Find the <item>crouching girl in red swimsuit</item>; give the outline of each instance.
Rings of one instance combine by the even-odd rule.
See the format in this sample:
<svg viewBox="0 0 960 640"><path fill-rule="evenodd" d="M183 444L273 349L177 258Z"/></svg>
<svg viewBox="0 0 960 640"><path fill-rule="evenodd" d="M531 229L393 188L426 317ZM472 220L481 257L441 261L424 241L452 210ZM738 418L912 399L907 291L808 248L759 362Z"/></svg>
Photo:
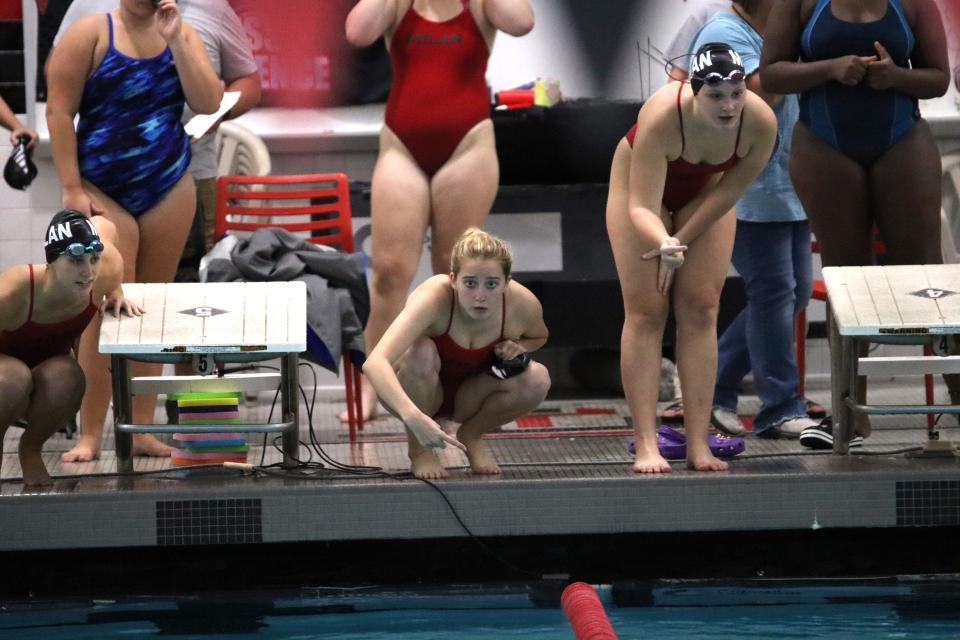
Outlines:
<svg viewBox="0 0 960 640"><path fill-rule="evenodd" d="M529 353L543 346L548 334L538 299L526 288L510 278L512 257L504 241L476 228L467 230L453 246L450 275L435 275L414 289L398 317L366 360L364 372L388 410L403 421L407 429L412 473L417 477L433 479L448 476L435 451L449 444L466 452L473 473L496 474L501 472L482 436L536 408L545 397L551 382L545 366L529 360ZM455 438L444 432L435 420L440 418L449 418L460 425Z"/></svg>
<svg viewBox="0 0 960 640"><path fill-rule="evenodd" d="M19 443L19 455L24 485L51 484L51 478L41 458L41 449L46 440L78 411L85 389L84 374L76 360L80 335L96 314L110 307L117 314L140 315L144 312L137 304L124 298L122 287L123 261L115 246L116 232L112 223L100 216L89 219L78 211L66 209L56 213L48 227L45 242L46 265L18 265L0 275L0 451L7 427L24 418L27 425Z"/></svg>

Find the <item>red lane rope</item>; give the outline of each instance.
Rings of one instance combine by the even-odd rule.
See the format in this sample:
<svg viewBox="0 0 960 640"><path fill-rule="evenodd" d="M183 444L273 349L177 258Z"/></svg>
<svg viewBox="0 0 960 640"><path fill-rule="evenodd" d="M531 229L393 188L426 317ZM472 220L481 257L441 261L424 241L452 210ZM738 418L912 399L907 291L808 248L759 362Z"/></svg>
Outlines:
<svg viewBox="0 0 960 640"><path fill-rule="evenodd" d="M561 604L572 626L576 640L617 640L617 636L593 587L583 582L579 582L568 585L564 590L561 597Z"/></svg>

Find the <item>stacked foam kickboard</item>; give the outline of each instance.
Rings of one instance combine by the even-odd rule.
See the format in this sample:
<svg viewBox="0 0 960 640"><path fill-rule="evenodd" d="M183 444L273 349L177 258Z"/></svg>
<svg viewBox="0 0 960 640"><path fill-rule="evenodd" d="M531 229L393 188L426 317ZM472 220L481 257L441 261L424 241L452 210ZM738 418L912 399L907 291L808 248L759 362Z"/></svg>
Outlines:
<svg viewBox="0 0 960 640"><path fill-rule="evenodd" d="M172 455L172 465L219 464L226 462L246 463L249 447L243 435L238 433L219 432L215 433L176 433L173 437L179 447ZM177 406L177 423L181 425L236 424L240 423L239 410L239 393L193 393L174 395Z"/></svg>

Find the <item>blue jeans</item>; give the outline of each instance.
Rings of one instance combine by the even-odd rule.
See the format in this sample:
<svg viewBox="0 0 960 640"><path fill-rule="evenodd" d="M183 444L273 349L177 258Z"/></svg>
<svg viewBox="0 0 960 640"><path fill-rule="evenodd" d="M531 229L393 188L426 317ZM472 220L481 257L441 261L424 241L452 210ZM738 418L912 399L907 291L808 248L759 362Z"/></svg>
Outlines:
<svg viewBox="0 0 960 640"><path fill-rule="evenodd" d="M747 299L747 305L724 332L718 342L718 372L714 400L715 405L736 411L738 391L745 375L752 370L754 383L762 405L754 420L754 432L759 433L786 419L805 416L804 400L798 393L799 377L796 364L794 342L794 318L808 304L812 286L811 237L807 221L758 223L738 220L732 262L744 281Z"/></svg>

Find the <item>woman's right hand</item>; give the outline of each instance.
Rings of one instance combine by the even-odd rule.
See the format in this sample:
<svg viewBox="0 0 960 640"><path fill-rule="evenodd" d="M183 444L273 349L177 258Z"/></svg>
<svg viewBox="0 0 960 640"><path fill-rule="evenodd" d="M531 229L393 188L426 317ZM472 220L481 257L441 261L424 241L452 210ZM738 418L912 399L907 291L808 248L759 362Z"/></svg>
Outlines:
<svg viewBox="0 0 960 640"><path fill-rule="evenodd" d="M71 189L64 189L62 193L62 206L66 209L72 209L80 212L89 218L95 215L103 215L105 211L98 201L91 196L82 188L75 188Z"/></svg>
<svg viewBox="0 0 960 640"><path fill-rule="evenodd" d="M642 254L642 259L647 260L659 257L657 289L659 293L666 295L671 285L675 270L681 267L684 263L685 258L684 253L689 246L681 244L680 240L673 236L669 236L663 239L659 248Z"/></svg>
<svg viewBox="0 0 960 640"><path fill-rule="evenodd" d="M860 84L866 76L870 63L877 60L877 56L867 56L847 55L833 60L832 79L842 84L849 86L854 86Z"/></svg>
<svg viewBox="0 0 960 640"><path fill-rule="evenodd" d="M461 442L454 437L444 432L434 420L422 413L405 419L403 421L405 425L411 432L420 444L427 448L445 448L448 443L466 452L466 448Z"/></svg>
<svg viewBox="0 0 960 640"><path fill-rule="evenodd" d="M156 12L157 23L158 29L161 35L168 44L174 44L182 34L182 22L180 13L175 0L160 0Z"/></svg>
<svg viewBox="0 0 960 640"><path fill-rule="evenodd" d="M24 127L20 127L18 126L10 132L10 143L14 146L18 144L20 136L25 136L29 138L27 145L30 150L34 149L37 143L39 137L37 131Z"/></svg>

